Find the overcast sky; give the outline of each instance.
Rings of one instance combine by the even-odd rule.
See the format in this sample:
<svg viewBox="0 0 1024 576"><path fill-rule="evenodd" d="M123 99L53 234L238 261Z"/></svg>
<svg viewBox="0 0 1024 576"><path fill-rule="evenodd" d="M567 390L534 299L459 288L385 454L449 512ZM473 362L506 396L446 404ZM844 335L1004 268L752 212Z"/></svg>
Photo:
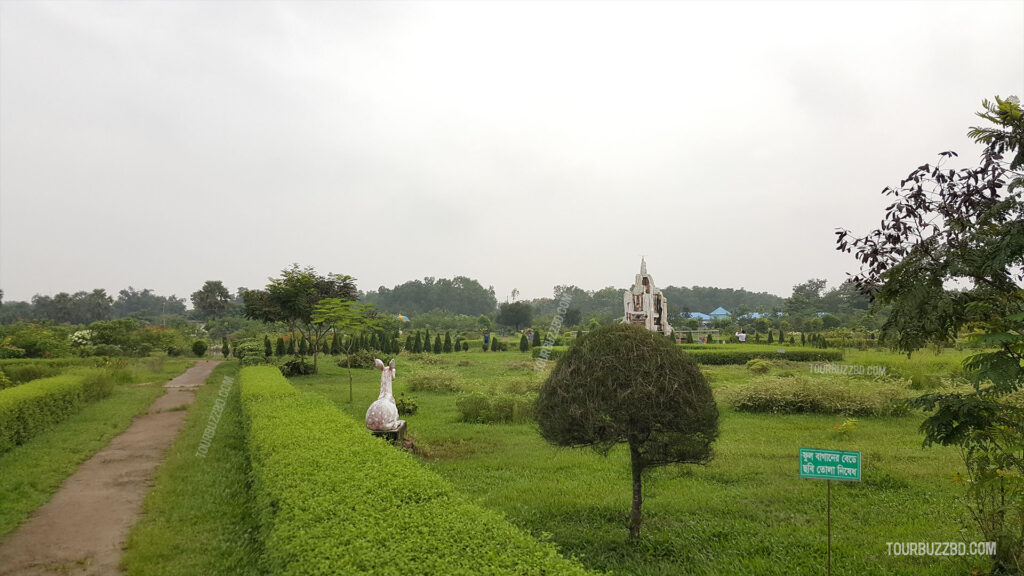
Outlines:
<svg viewBox="0 0 1024 576"><path fill-rule="evenodd" d="M839 283L857 263L834 250L834 230L841 226L865 233L879 223L885 202L878 192L946 149L974 161L978 148L965 136L983 97L1024 95L1024 2L678 2L638 3L316 2L0 2L0 284L7 300L28 299L36 293L133 286L186 297L209 279L255 288L292 262L354 276L363 291L427 276L467 275L495 288L500 301L515 287L524 298L550 296L552 285L573 283L588 289L631 284L643 253L658 285L740 287L788 296L793 285L815 276Z"/></svg>

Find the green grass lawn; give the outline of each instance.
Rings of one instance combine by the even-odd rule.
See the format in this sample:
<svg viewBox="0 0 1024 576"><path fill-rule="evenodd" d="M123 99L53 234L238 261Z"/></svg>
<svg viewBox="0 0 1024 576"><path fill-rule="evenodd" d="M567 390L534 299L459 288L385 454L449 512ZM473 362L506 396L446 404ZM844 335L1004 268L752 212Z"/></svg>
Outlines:
<svg viewBox="0 0 1024 576"><path fill-rule="evenodd" d="M132 361L132 383L117 385L110 396L86 406L79 412L23 444L0 456L0 537L11 532L35 510L46 503L63 482L83 462L107 445L111 439L125 430L134 416L143 413L154 400L164 392L160 385L192 365L195 361L182 359L156 362L144 361ZM137 382L153 382L149 385L141 386Z"/></svg>
<svg viewBox="0 0 1024 576"><path fill-rule="evenodd" d="M528 355L517 352L490 353L472 352L440 356L441 365L399 357L394 393L414 396L420 405L419 413L406 418L422 461L451 480L467 498L505 514L514 523L540 537L550 537L565 553L578 556L590 568L624 574L822 574L825 549L825 482L798 479L798 447L862 450L864 461L863 483L833 483L833 558L835 574L962 574L989 565L985 558L889 557L886 542L981 540L974 531L963 532L954 473L962 467L954 449L921 448L920 414L885 418L861 418L851 431L840 433L833 427L845 420L842 416L744 414L722 407L721 436L715 447L715 459L706 467L677 465L656 470L645 478L644 535L636 544L626 542L630 492L628 453L618 449L606 458L586 450L561 449L545 444L533 424L511 425L457 423L456 393L409 391L409 383L441 374L461 390L500 390L536 386L542 377L528 369ZM379 371L354 369L355 401L349 404L346 372L325 357L319 375L291 379L297 387L329 397L344 411L359 419L378 394ZM705 369L713 386L742 386L752 378L743 367L723 366ZM810 371L805 364L783 365L782 370ZM874 360L898 357L870 351ZM939 363L953 365L959 357L948 356Z"/></svg>
<svg viewBox="0 0 1024 576"><path fill-rule="evenodd" d="M167 460L158 470L155 486L144 501L144 515L129 535L122 564L127 575L245 575L258 574L257 562L259 554L256 525L250 511L247 488L248 470L240 412L237 383L233 383L206 457L198 457L196 453L225 376L236 377L238 362L229 362L218 366L197 393L196 402L190 407L185 427L169 451Z"/></svg>

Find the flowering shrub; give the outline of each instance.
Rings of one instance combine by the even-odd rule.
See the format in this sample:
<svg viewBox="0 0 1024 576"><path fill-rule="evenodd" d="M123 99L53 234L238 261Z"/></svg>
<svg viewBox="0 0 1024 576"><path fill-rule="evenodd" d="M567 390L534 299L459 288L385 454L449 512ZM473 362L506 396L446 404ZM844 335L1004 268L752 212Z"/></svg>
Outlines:
<svg viewBox="0 0 1024 576"><path fill-rule="evenodd" d="M78 330L70 336L71 346L77 348L92 346L92 330Z"/></svg>

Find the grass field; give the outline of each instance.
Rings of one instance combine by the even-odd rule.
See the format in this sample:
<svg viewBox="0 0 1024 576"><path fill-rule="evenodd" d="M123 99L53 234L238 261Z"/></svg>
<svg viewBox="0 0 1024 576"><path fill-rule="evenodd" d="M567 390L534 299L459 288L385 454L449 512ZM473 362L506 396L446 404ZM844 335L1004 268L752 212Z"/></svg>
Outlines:
<svg viewBox="0 0 1024 576"><path fill-rule="evenodd" d="M588 567L623 574L821 574L825 548L825 483L797 478L798 447L862 450L864 458L864 482L833 485L833 559L836 574L963 574L988 565L985 558L889 557L886 542L979 540L979 536L963 529L954 474L961 464L955 450L921 447L920 414L881 418L862 418L847 431L837 431L843 416L750 414L734 412L722 403L721 434L710 466L671 466L654 471L645 483L645 526L642 541L631 545L625 539L630 498L628 456L622 449L605 458L586 450L559 449L545 444L532 424L508 425L460 423L455 406L457 392L429 391L429 381L442 381L441 390L523 391L538 386L542 377L532 372L527 354L470 352L419 359L400 357L394 393L415 397L421 409L407 418L417 449L426 464L450 479L467 498L505 514L512 522L540 537L550 537L566 554L579 556ZM355 402L349 403L345 370L325 361L320 375L291 379L298 388L328 396L344 411L359 419L378 394L379 371L355 369ZM715 388L746 386L754 379L742 366L722 366L704 370ZM887 361L900 366L904 357L878 352L852 353L844 363ZM950 353L931 360L928 370L950 371L962 356ZM783 364L778 372L808 372L807 364Z"/></svg>
<svg viewBox="0 0 1024 576"><path fill-rule="evenodd" d="M249 575L258 574L259 545L256 536L255 524L248 506L247 480L248 468L241 425L237 386L233 384L206 457L198 457L196 453L224 378L237 376L238 364L232 361L218 366L197 393L196 401L190 408L185 427L169 451L167 460L158 470L155 486L144 502L144 515L129 535L122 563L127 575Z"/></svg>
<svg viewBox="0 0 1024 576"><path fill-rule="evenodd" d="M134 416L145 411L155 398L163 393L161 385L194 364L192 360L168 360L149 359L132 362L130 383L117 385L110 396L86 406L79 412L23 444L0 456L0 537L10 532L37 508L47 502L63 481L77 469L78 465L100 450L114 437L126 429ZM144 381L151 384L140 386Z"/></svg>

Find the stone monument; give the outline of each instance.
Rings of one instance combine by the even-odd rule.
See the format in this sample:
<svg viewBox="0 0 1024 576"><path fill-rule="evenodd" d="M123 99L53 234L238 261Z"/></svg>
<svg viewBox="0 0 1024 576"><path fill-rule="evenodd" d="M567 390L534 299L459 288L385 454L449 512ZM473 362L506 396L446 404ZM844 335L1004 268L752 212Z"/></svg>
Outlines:
<svg viewBox="0 0 1024 576"><path fill-rule="evenodd" d="M622 322L634 324L642 326L649 330L666 335L671 335L673 330L668 321L668 309L667 300L661 292L654 284L653 278L648 274L645 261L642 257L640 273L636 275L634 286L624 292L624 308L625 314Z"/></svg>

